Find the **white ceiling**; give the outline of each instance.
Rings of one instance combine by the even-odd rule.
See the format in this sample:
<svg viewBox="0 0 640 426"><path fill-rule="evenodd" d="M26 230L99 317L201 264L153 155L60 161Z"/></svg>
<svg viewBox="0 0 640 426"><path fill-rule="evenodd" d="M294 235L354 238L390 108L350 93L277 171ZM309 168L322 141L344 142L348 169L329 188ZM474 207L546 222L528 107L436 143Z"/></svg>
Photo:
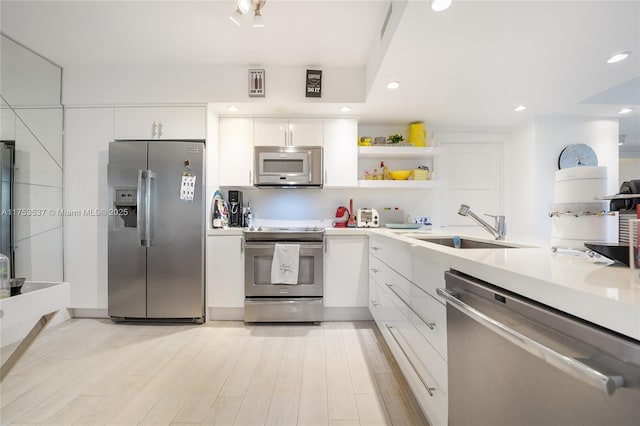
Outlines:
<svg viewBox="0 0 640 426"><path fill-rule="evenodd" d="M366 122L405 122L424 119L432 127L489 127L508 128L537 116L585 116L619 118L617 111L624 106L633 106L635 111L621 119L621 133L627 134L627 145L640 142L640 1L455 1L449 11L433 13L426 0L410 0L375 77L365 103L353 106L353 113ZM251 28L249 16L241 27L234 26L227 17L234 10L232 1L7 1L0 3L2 31L65 67L107 65L195 65L364 67L375 46L380 42L380 30L390 2L372 0L350 1L296 1L268 0L262 12L267 26L261 29ZM604 63L611 54L627 50L634 52L627 61L612 65ZM385 88L389 80L399 80L403 85L394 93ZM522 103L530 107L524 113L514 113L513 107ZM315 102L309 111L319 112Z"/></svg>

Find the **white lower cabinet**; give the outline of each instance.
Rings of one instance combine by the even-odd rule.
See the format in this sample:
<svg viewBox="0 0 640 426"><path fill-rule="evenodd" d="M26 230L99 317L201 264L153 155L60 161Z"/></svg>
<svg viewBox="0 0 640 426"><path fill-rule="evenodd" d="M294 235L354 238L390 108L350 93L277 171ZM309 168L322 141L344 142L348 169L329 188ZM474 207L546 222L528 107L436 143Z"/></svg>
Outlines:
<svg viewBox="0 0 640 426"><path fill-rule="evenodd" d="M446 307L422 287L414 282L416 271L423 272L421 268L415 268L412 264L422 262L422 256L412 255L411 248L399 242L373 236L370 240L369 279L369 303L370 311L412 390L423 411L433 426L446 425L448 417L448 392L446 338ZM439 273L439 265L435 264L429 272ZM421 282L428 281L428 278L420 277Z"/></svg>
<svg viewBox="0 0 640 426"><path fill-rule="evenodd" d="M367 236L327 236L325 242L324 267L324 307L365 307L369 306L368 291L368 247Z"/></svg>
<svg viewBox="0 0 640 426"><path fill-rule="evenodd" d="M206 277L207 285L207 306L215 308L244 308L244 261L243 236L225 236L207 236L207 273Z"/></svg>

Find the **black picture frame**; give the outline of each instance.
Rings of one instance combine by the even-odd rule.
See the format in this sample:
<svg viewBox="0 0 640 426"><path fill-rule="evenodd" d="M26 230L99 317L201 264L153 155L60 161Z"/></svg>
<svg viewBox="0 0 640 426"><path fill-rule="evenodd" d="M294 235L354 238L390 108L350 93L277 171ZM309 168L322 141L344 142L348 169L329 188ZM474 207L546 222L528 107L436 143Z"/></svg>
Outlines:
<svg viewBox="0 0 640 426"><path fill-rule="evenodd" d="M322 70L306 70L306 78L305 93L305 97L317 98L321 98L322 82Z"/></svg>

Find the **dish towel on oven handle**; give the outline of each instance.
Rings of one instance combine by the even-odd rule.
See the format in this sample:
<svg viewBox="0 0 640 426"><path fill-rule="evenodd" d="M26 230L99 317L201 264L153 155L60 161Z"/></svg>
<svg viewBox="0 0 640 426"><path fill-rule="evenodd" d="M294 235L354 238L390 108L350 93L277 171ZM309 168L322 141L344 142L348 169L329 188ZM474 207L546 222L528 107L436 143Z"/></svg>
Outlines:
<svg viewBox="0 0 640 426"><path fill-rule="evenodd" d="M276 243L272 261L271 276L271 284L297 284L298 280L299 260L300 245L296 244L280 244Z"/></svg>

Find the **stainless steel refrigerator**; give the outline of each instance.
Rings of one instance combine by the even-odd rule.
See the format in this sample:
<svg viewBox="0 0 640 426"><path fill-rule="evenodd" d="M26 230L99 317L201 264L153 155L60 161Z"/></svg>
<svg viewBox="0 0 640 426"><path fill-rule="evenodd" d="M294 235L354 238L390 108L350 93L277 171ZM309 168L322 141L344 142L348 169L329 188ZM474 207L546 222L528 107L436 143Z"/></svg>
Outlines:
<svg viewBox="0 0 640 426"><path fill-rule="evenodd" d="M205 241L204 178L204 143L180 141L118 141L109 143L108 183L109 208L108 215L108 313L113 320L169 320L203 322L205 317L204 253Z"/></svg>

